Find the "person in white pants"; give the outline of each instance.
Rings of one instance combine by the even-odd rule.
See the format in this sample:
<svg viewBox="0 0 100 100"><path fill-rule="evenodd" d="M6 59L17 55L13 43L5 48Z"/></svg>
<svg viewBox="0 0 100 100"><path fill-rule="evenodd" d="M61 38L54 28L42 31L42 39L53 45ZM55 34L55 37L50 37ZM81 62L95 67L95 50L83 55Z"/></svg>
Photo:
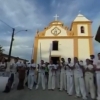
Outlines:
<svg viewBox="0 0 100 100"><path fill-rule="evenodd" d="M35 65L34 60L31 60L31 64L28 66L29 68L28 81L28 88L32 90L34 83L34 77L36 69L36 63Z"/></svg>
<svg viewBox="0 0 100 100"><path fill-rule="evenodd" d="M57 61L56 68L57 68L56 73L56 78L57 88L60 89L60 77L61 69L61 65L60 61Z"/></svg>
<svg viewBox="0 0 100 100"><path fill-rule="evenodd" d="M86 65L84 66L85 70L85 82L87 95L88 97L90 92L90 94L92 99L95 99L95 92L94 79L94 67L91 63L91 60L90 59L86 59Z"/></svg>
<svg viewBox="0 0 100 100"><path fill-rule="evenodd" d="M60 90L61 92L64 88L65 92L67 89L67 84L66 71L66 66L64 58L61 58L62 62L61 63L61 67L60 80Z"/></svg>
<svg viewBox="0 0 100 100"><path fill-rule="evenodd" d="M68 62L66 66L66 70L67 80L67 93L70 95L72 95L74 91L73 92L74 88L74 74L73 69L74 71L74 65L71 61L71 58L68 58Z"/></svg>
<svg viewBox="0 0 100 100"><path fill-rule="evenodd" d="M95 64L94 62L96 76L97 89L97 100L100 100L100 53L98 53L98 60L96 60Z"/></svg>
<svg viewBox="0 0 100 100"><path fill-rule="evenodd" d="M45 65L43 60L41 60L41 63L39 65L39 70L38 77L38 81L36 87L37 90L41 82L43 90L45 90Z"/></svg>
<svg viewBox="0 0 100 100"><path fill-rule="evenodd" d="M86 96L85 83L84 84L83 71L84 67L80 64L79 63L78 58L76 57L74 57L74 77L75 87L76 95L77 97L81 97L82 94L82 96L83 99L87 99ZM80 94L80 93L81 93L81 94Z"/></svg>
<svg viewBox="0 0 100 100"><path fill-rule="evenodd" d="M14 81L12 85L12 88L16 87L18 84L18 71L17 70L20 65L20 61L19 63L18 59L15 59L14 63L12 64L11 64L10 68L11 74L14 74Z"/></svg>
<svg viewBox="0 0 100 100"><path fill-rule="evenodd" d="M55 88L55 79L56 69L56 65L54 64L53 63L51 59L49 66L48 64L49 73L48 86L49 91L50 90L54 90Z"/></svg>

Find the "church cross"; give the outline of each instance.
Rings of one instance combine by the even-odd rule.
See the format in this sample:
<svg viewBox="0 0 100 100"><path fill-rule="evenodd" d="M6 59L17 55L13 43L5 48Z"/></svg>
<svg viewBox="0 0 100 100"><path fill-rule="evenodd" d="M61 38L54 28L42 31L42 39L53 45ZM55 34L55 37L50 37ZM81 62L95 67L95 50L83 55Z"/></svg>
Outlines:
<svg viewBox="0 0 100 100"><path fill-rule="evenodd" d="M57 19L59 16L57 14L54 16L55 20L56 22L57 20Z"/></svg>

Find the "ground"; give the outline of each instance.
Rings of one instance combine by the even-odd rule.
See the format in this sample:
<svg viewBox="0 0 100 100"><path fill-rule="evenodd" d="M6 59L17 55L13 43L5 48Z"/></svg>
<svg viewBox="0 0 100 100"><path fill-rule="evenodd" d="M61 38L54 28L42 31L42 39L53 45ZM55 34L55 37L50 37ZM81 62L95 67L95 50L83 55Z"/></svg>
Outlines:
<svg viewBox="0 0 100 100"><path fill-rule="evenodd" d="M53 91L47 91L49 90L42 91L42 89L38 89L38 90L33 89L32 91L27 89L28 88L25 89L20 91L16 90L13 90L9 93L8 94L0 93L0 100L80 100L82 99L78 99L74 96L68 96L65 91L61 92L57 90Z"/></svg>

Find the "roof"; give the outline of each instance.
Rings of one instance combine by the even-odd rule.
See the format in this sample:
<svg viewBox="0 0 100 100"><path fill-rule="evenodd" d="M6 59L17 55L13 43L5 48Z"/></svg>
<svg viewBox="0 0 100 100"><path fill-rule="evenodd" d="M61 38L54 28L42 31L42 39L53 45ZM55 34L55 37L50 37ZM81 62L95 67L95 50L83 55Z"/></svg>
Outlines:
<svg viewBox="0 0 100 100"><path fill-rule="evenodd" d="M28 60L21 58L13 56L10 57L14 59L16 58L20 59L18 60L28 61ZM10 56L8 54L4 54L3 52L2 56L6 57Z"/></svg>
<svg viewBox="0 0 100 100"><path fill-rule="evenodd" d="M79 14L78 14L76 18L75 17L74 22L75 22L84 21L82 22L86 21L90 22L91 21L84 16L85 15Z"/></svg>

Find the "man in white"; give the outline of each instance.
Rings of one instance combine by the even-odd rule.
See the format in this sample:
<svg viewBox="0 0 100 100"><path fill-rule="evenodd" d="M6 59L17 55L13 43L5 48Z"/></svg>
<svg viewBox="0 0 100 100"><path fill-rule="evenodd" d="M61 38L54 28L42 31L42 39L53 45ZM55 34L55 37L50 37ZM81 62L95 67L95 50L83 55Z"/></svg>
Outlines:
<svg viewBox="0 0 100 100"><path fill-rule="evenodd" d="M54 90L55 88L55 77L56 69L56 65L54 65L52 61L51 59L49 66L48 64L49 74L48 87L49 90Z"/></svg>
<svg viewBox="0 0 100 100"><path fill-rule="evenodd" d="M39 69L38 67L39 71L38 76L38 81L36 87L36 89L38 89L40 82L42 85L43 90L45 90L45 65L43 60L42 59L40 64L39 65Z"/></svg>
<svg viewBox="0 0 100 100"><path fill-rule="evenodd" d="M82 64L80 64L77 57L74 57L74 75L75 87L76 95L77 97L81 97L81 95L82 93L82 98L85 99L87 99L86 96L85 86L84 82L83 73L83 68ZM81 91L81 94L80 93Z"/></svg>
<svg viewBox="0 0 100 100"><path fill-rule="evenodd" d="M20 65L20 61L19 63L18 58L15 59L13 64L11 64L10 71L12 75L13 73L14 77L14 81L12 87L13 89L16 85L17 87L18 81L18 71L17 70Z"/></svg>
<svg viewBox="0 0 100 100"><path fill-rule="evenodd" d="M56 74L56 78L57 88L60 89L60 77L61 69L61 65L60 61L57 61L56 69L57 67Z"/></svg>
<svg viewBox="0 0 100 100"><path fill-rule="evenodd" d="M66 66L66 70L67 80L67 92L70 96L71 95L73 94L74 84L74 71L73 73L74 67L73 68L74 64L71 62L71 58L68 58L68 62Z"/></svg>
<svg viewBox="0 0 100 100"><path fill-rule="evenodd" d="M31 65L30 63L28 67L29 67L28 82L28 88L32 90L34 83L34 77L36 69L36 63L35 65L34 60L31 60Z"/></svg>
<svg viewBox="0 0 100 100"><path fill-rule="evenodd" d="M62 62L61 63L61 67L60 80L60 91L62 91L64 87L64 90L68 90L67 89L67 85L66 81L67 83L66 72L66 66L64 58L61 58Z"/></svg>
<svg viewBox="0 0 100 100"><path fill-rule="evenodd" d="M96 76L97 89L97 97L98 95L97 100L100 100L100 53L98 53L98 60L96 60L95 64L94 62Z"/></svg>
<svg viewBox="0 0 100 100"><path fill-rule="evenodd" d="M85 73L85 81L86 87L87 97L89 94L90 93L92 99L95 99L95 94L94 81L94 76L93 71L94 73L94 68L92 64L91 65L91 60L87 59L86 60Z"/></svg>

